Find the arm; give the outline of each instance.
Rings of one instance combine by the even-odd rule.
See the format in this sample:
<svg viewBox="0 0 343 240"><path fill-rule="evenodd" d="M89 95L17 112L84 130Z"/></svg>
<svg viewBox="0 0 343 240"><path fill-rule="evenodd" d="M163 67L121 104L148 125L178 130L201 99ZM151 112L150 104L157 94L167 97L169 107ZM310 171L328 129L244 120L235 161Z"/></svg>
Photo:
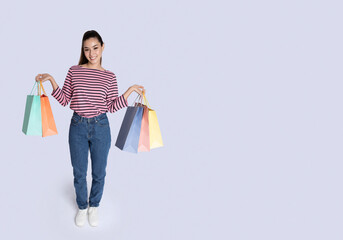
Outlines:
<svg viewBox="0 0 343 240"><path fill-rule="evenodd" d="M72 75L72 71L70 67L69 69L63 86L61 90L52 76L50 79L51 85L52 83L53 90L51 94L62 106L65 106L70 102L72 95L73 90L71 84Z"/></svg>
<svg viewBox="0 0 343 240"><path fill-rule="evenodd" d="M59 87L56 82L54 78L53 77L50 81L54 92L58 87Z"/></svg>
<svg viewBox="0 0 343 240"><path fill-rule="evenodd" d="M129 96L134 90L133 91L132 87L128 88L128 89L123 95L126 101L127 101L127 100Z"/></svg>
<svg viewBox="0 0 343 240"><path fill-rule="evenodd" d="M128 106L127 98L131 93L132 91L130 87L123 95L119 96L118 95L118 88L115 74L114 76L108 90L106 102L108 110L111 113L115 112L123 108Z"/></svg>

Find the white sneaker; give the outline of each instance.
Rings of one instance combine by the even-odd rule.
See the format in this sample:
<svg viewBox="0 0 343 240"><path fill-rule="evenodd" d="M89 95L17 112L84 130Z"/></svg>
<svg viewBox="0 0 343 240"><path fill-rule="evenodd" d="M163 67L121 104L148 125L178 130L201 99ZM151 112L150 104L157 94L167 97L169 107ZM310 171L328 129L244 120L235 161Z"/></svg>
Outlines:
<svg viewBox="0 0 343 240"><path fill-rule="evenodd" d="M87 209L79 209L76 215L75 220L75 224L80 227L81 227L85 224L87 213Z"/></svg>
<svg viewBox="0 0 343 240"><path fill-rule="evenodd" d="M98 225L98 207L89 207L88 212L88 216L89 224L94 227Z"/></svg>

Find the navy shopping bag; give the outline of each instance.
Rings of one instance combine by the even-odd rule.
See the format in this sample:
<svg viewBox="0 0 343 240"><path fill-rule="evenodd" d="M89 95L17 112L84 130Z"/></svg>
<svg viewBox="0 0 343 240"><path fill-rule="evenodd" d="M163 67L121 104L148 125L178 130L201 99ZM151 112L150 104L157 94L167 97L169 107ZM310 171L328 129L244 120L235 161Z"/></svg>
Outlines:
<svg viewBox="0 0 343 240"><path fill-rule="evenodd" d="M140 134L142 118L143 114L143 106L140 104L135 104L135 106L128 106L117 138L115 146L124 151L135 153L137 153Z"/></svg>

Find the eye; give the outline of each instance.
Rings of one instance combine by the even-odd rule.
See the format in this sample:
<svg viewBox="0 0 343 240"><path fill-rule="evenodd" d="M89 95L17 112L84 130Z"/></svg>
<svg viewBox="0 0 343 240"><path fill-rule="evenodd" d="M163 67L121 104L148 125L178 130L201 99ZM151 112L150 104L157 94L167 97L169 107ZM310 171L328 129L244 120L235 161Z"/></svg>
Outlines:
<svg viewBox="0 0 343 240"><path fill-rule="evenodd" d="M93 49L99 49L97 47Z"/></svg>

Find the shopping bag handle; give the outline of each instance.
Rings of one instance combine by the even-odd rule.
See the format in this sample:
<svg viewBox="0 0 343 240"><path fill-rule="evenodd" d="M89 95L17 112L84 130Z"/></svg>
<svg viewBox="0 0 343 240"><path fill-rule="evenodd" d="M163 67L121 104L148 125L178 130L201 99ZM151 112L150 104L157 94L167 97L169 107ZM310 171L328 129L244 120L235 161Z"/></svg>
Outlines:
<svg viewBox="0 0 343 240"><path fill-rule="evenodd" d="M37 81L35 81L35 82L32 89L30 93L31 96L32 94L32 93L37 83ZM37 87L37 93L39 92L39 85L37 85L38 89ZM37 95L38 95L39 94L37 94Z"/></svg>
<svg viewBox="0 0 343 240"><path fill-rule="evenodd" d="M40 84L40 89L42 89L44 93L45 96L47 96L47 95L43 86L42 82L40 81L39 80ZM39 95L41 95L41 92L39 92Z"/></svg>
<svg viewBox="0 0 343 240"><path fill-rule="evenodd" d="M147 100L144 92L143 93L143 97L144 101L149 108L151 109L151 108Z"/></svg>
<svg viewBox="0 0 343 240"><path fill-rule="evenodd" d="M139 97L139 98L138 102L140 100L141 105L142 104L142 100L140 95L138 94L136 98L132 104L129 106L134 106L134 104L136 101L138 97Z"/></svg>

